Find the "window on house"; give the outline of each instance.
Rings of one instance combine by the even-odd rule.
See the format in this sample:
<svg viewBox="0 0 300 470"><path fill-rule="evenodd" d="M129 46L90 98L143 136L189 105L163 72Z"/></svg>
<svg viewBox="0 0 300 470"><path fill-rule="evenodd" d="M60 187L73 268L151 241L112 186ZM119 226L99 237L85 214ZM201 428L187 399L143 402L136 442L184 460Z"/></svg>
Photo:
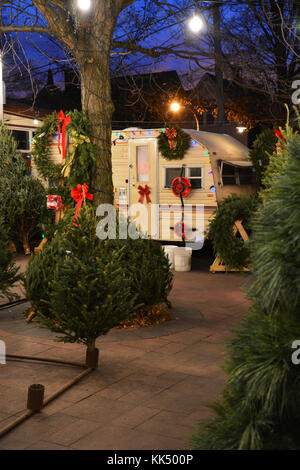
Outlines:
<svg viewBox="0 0 300 470"><path fill-rule="evenodd" d="M185 167L182 176L187 177L190 181L193 189L201 189L203 186L203 171L202 167ZM164 188L171 188L172 181L177 177L181 175L182 167L169 167L165 169L165 183Z"/></svg>
<svg viewBox="0 0 300 470"><path fill-rule="evenodd" d="M137 170L137 178L138 182L148 182L149 180L149 146L137 146L136 148Z"/></svg>
<svg viewBox="0 0 300 470"><path fill-rule="evenodd" d="M22 151L23 150L28 151L30 150L29 131L17 130L12 130L12 134L18 145L18 149Z"/></svg>

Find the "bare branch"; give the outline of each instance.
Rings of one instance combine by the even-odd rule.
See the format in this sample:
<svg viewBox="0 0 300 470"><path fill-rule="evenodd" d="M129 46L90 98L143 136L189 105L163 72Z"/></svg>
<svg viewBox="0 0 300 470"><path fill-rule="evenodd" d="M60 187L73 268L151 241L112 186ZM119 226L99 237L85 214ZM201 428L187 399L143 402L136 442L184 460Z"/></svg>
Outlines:
<svg viewBox="0 0 300 470"><path fill-rule="evenodd" d="M7 26L0 26L0 33L4 33L21 32L40 33L52 34L50 29L46 27L34 26L29 26L23 25L25 26L18 26L11 25Z"/></svg>
<svg viewBox="0 0 300 470"><path fill-rule="evenodd" d="M63 43L71 50L74 47L75 37L74 33L68 25L67 21L67 15L65 9L62 9L57 6L58 12L51 5L49 1L43 0L32 0L32 2L35 6L40 12L43 16L47 22L51 30L53 35L56 37Z"/></svg>

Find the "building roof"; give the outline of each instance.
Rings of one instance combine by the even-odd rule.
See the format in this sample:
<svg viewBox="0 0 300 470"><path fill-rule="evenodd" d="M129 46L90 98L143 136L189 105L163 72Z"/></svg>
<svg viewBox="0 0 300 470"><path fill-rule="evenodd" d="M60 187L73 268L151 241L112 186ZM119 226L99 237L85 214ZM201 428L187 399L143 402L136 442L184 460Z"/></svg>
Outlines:
<svg viewBox="0 0 300 470"><path fill-rule="evenodd" d="M4 106L4 110L5 114L10 114L21 117L30 118L35 118L38 113L39 118L42 118L48 115L51 111L31 106L28 104L24 102L20 101L8 100L6 104Z"/></svg>

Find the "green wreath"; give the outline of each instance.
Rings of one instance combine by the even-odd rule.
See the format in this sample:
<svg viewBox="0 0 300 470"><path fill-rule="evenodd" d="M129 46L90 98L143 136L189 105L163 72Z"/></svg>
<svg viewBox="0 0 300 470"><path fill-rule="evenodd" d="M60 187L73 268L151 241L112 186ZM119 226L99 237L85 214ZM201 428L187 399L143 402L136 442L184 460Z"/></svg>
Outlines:
<svg viewBox="0 0 300 470"><path fill-rule="evenodd" d="M159 151L165 159L170 160L182 160L189 149L191 144L191 137L185 132L180 128L176 126L173 126L168 129L163 130L158 137L158 145ZM170 131L176 130L176 135L174 138L174 147L170 149L170 142L167 133L170 129Z"/></svg>
<svg viewBox="0 0 300 470"><path fill-rule="evenodd" d="M250 232L250 219L257 206L257 200L254 196L248 197L244 197L233 194L222 201L218 203L218 208L215 212L214 217L211 221L207 235L212 241L214 252L225 265L229 269L240 269L246 267L249 262L249 256L250 254L248 244L244 242L242 238L235 236L233 232L234 221L241 220L246 231Z"/></svg>
<svg viewBox="0 0 300 470"><path fill-rule="evenodd" d="M70 199L70 189L78 184L87 183L89 186L91 182L91 176L95 169L97 153L95 145L91 143L89 136L90 134L90 125L86 111L81 111L75 110L65 114L71 117L71 121L66 129L67 134L72 137L73 144L71 152L68 152L63 163L55 163L51 161L49 153L49 145L50 141L58 132L58 121L57 117L58 113L54 112L45 118L41 127L36 130L33 142L33 150L31 153L38 175L49 182L49 186L57 188L55 192L63 197L65 202Z"/></svg>

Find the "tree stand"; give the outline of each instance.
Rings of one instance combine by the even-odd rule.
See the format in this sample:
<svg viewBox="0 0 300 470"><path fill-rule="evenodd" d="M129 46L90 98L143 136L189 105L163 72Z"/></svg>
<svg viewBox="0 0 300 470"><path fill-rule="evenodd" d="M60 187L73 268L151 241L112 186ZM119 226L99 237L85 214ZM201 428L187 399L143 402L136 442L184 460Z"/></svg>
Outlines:
<svg viewBox="0 0 300 470"><path fill-rule="evenodd" d="M39 411L42 409L44 400L44 394L45 388L43 385L39 384L32 384L28 389L27 409L34 411Z"/></svg>
<svg viewBox="0 0 300 470"><path fill-rule="evenodd" d="M85 364L87 368L96 369L98 368L99 358L99 351L97 348L93 347L87 347L86 352L86 362Z"/></svg>
<svg viewBox="0 0 300 470"><path fill-rule="evenodd" d="M218 256L219 255L217 255L213 263L210 267L210 272L214 273L217 272L228 272L226 271L235 272L241 272L239 271L247 272L250 270L249 269L245 267L240 269L237 269L229 268L221 262ZM235 221L234 225L233 226L233 232L235 236L236 236L238 232L241 236L244 242L248 241L249 237L246 231L243 226L241 221Z"/></svg>

